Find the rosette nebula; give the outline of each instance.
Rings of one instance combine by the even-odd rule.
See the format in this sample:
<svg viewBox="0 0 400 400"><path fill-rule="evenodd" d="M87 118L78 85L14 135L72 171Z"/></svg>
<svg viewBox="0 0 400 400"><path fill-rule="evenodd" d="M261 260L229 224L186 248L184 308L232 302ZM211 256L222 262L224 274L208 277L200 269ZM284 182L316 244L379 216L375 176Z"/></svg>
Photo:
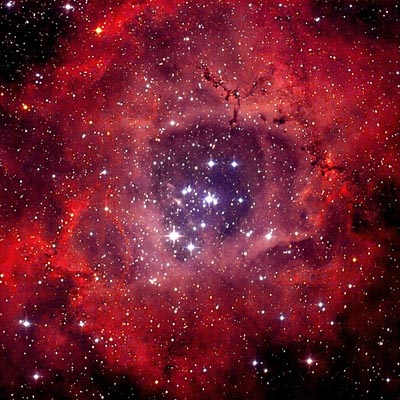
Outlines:
<svg viewBox="0 0 400 400"><path fill-rule="evenodd" d="M1 59L0 68L0 399L177 399L347 399L396 399L399 392L399 287L400 180L399 165L399 106L400 102L399 5L390 0L290 1L115 1L3 0L0 6Z"/></svg>

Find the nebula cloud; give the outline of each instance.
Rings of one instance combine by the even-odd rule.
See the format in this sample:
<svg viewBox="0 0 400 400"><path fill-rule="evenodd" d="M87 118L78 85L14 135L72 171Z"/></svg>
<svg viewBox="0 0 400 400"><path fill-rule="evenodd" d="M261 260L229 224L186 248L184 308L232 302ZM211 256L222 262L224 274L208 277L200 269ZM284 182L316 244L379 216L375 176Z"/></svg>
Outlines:
<svg viewBox="0 0 400 400"><path fill-rule="evenodd" d="M0 392L3 399L332 399L395 399L399 389L399 103L400 71L398 50L400 7L393 1L188 1L15 1L1 3L0 133L0 341L1 357Z"/></svg>

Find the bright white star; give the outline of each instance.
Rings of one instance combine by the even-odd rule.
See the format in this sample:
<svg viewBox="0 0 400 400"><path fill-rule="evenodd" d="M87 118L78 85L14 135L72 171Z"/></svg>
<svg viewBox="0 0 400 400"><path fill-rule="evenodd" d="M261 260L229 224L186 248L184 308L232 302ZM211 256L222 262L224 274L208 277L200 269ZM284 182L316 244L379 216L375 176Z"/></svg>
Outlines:
<svg viewBox="0 0 400 400"><path fill-rule="evenodd" d="M195 245L194 247L193 243L189 243L189 246L188 244L187 249L191 252L195 249Z"/></svg>
<svg viewBox="0 0 400 400"><path fill-rule="evenodd" d="M175 227L173 227L173 229L168 235L169 240L173 242L174 245L176 241L181 237L182 237L175 229Z"/></svg>
<svg viewBox="0 0 400 400"><path fill-rule="evenodd" d="M31 326L31 322L25 319L26 320L20 320L19 323L25 327L26 328L27 328Z"/></svg>
<svg viewBox="0 0 400 400"><path fill-rule="evenodd" d="M210 194L209 192L208 194L205 198L204 201L209 205L214 204L212 205L217 205L218 201L218 200L215 196Z"/></svg>
<svg viewBox="0 0 400 400"><path fill-rule="evenodd" d="M182 191L182 194L185 195L192 192L192 190L191 186L189 186L185 187Z"/></svg>
<svg viewBox="0 0 400 400"><path fill-rule="evenodd" d="M269 233L265 235L265 237L267 240L271 240L272 238L272 231L269 232Z"/></svg>

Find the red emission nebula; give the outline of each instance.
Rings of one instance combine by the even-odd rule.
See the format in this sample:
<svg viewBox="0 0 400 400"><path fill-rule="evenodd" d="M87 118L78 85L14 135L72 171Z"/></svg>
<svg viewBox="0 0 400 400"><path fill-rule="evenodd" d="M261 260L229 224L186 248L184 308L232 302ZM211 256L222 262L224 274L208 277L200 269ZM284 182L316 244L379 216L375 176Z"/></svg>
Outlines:
<svg viewBox="0 0 400 400"><path fill-rule="evenodd" d="M400 381L399 326L399 180L399 32L400 6L394 1L374 0L240 1L96 1L2 1L0 5L1 58L0 75L0 399L178 399L397 399Z"/></svg>

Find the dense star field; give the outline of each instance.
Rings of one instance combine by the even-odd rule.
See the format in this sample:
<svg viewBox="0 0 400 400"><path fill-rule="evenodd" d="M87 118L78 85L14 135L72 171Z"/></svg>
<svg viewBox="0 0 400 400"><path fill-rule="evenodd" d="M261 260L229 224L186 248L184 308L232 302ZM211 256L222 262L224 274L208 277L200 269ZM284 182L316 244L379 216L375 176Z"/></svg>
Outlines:
<svg viewBox="0 0 400 400"><path fill-rule="evenodd" d="M228 1L1 0L0 9L0 399L86 400L93 399L250 399L398 399L400 385L399 292L400 199L399 140L400 69L399 60L400 6L385 0Z"/></svg>

